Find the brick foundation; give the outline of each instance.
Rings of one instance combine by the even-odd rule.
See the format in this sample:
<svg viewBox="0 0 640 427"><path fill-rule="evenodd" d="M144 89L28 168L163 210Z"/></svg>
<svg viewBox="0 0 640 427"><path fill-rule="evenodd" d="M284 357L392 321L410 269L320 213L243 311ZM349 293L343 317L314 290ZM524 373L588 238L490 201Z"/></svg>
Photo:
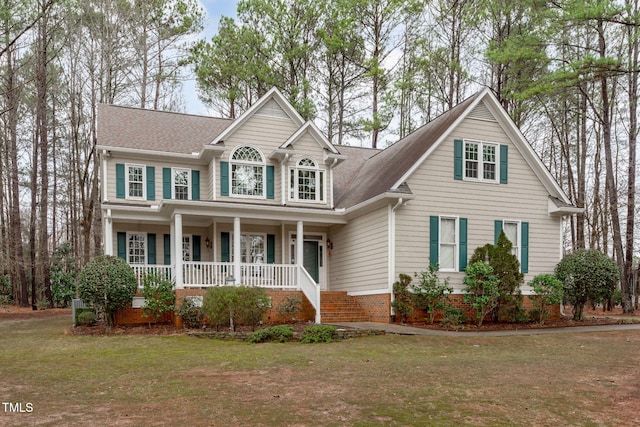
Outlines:
<svg viewBox="0 0 640 427"><path fill-rule="evenodd" d="M377 294L373 295L369 295L353 296L359 303L362 308L367 314L370 322L386 323L390 323L390 309L391 299L389 294Z"/></svg>

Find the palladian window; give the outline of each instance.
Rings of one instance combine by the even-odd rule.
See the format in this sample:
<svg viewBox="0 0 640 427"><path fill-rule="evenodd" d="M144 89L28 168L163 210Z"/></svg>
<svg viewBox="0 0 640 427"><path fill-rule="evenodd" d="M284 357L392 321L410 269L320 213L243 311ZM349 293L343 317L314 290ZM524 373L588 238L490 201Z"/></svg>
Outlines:
<svg viewBox="0 0 640 427"><path fill-rule="evenodd" d="M264 175L265 163L261 154L257 149L247 146L242 146L235 150L230 159L231 167L231 183L232 195L241 196L264 196Z"/></svg>
<svg viewBox="0 0 640 427"><path fill-rule="evenodd" d="M304 158L297 163L295 168L290 169L290 200L297 201L314 201L319 202L325 200L324 189L324 171L319 169L316 162L310 158Z"/></svg>

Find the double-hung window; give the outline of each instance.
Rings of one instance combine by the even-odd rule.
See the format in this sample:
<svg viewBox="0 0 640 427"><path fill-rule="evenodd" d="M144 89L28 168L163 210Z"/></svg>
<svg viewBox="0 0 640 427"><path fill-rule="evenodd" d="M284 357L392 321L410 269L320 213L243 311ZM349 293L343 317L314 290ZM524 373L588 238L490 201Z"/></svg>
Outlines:
<svg viewBox="0 0 640 427"><path fill-rule="evenodd" d="M141 165L127 164L126 184L127 192L127 198L134 199L145 199L145 166Z"/></svg>
<svg viewBox="0 0 640 427"><path fill-rule="evenodd" d="M314 201L319 202L324 201L324 171L319 169L316 162L310 158L304 158L297 163L296 168L290 169L290 200L297 201Z"/></svg>
<svg viewBox="0 0 640 427"><path fill-rule="evenodd" d="M127 262L130 264L146 264L146 233L127 233Z"/></svg>
<svg viewBox="0 0 640 427"><path fill-rule="evenodd" d="M247 146L242 146L235 150L230 159L231 169L231 194L237 196L253 196L264 197L264 179L265 163L261 154L257 149Z"/></svg>
<svg viewBox="0 0 640 427"><path fill-rule="evenodd" d="M441 271L455 271L457 266L458 241L457 224L457 218L449 217L440 217L440 224L439 229L440 233L439 238L439 266Z"/></svg>
<svg viewBox="0 0 640 427"><path fill-rule="evenodd" d="M190 190L190 176L191 172L190 169L174 168L172 169L173 183L173 199L180 200L190 200L189 188Z"/></svg>
<svg viewBox="0 0 640 427"><path fill-rule="evenodd" d="M182 249L183 261L191 261L193 260L192 255L192 240L190 235L183 235L182 240Z"/></svg>
<svg viewBox="0 0 640 427"><path fill-rule="evenodd" d="M257 264L265 263L266 256L266 236L262 234L241 234L240 239L240 247L241 261L242 263ZM233 261L234 257L233 239L231 239L231 261Z"/></svg>
<svg viewBox="0 0 640 427"><path fill-rule="evenodd" d="M520 226L520 222L516 221L506 221L506 219L503 223L503 230L506 236L512 244L512 254L516 256L520 262L521 261L520 252L520 234L519 230Z"/></svg>
<svg viewBox="0 0 640 427"><path fill-rule="evenodd" d="M495 243L497 243L501 230L512 244L512 254L515 255L520 263L522 273L528 273L529 259L529 222L510 220L495 220L494 232L495 234Z"/></svg>
<svg viewBox="0 0 640 427"><path fill-rule="evenodd" d="M464 146L464 157L465 165L464 174L465 179L493 182L498 182L499 177L497 173L497 166L499 162L499 154L498 145L490 143L477 141L465 141Z"/></svg>

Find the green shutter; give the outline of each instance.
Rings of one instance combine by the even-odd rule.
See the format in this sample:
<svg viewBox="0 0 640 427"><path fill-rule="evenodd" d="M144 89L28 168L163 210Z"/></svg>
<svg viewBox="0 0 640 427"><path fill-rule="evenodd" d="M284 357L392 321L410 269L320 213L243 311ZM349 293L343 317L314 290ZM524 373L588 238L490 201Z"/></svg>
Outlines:
<svg viewBox="0 0 640 427"><path fill-rule="evenodd" d="M459 221L459 271L465 271L467 264L467 245L468 223L467 218L460 218Z"/></svg>
<svg viewBox="0 0 640 427"><path fill-rule="evenodd" d="M435 266L439 264L439 216L430 216L430 253L429 257L430 265Z"/></svg>
<svg viewBox="0 0 640 427"><path fill-rule="evenodd" d="M269 234L267 236L267 247L266 262L269 264L274 264L275 262L275 235Z"/></svg>
<svg viewBox="0 0 640 427"><path fill-rule="evenodd" d="M148 235L147 233L147 254L148 264L153 265L157 264L156 257L156 235L154 234L149 233Z"/></svg>
<svg viewBox="0 0 640 427"><path fill-rule="evenodd" d="M193 235L192 237L193 253L193 261L201 261L201 236L197 235Z"/></svg>
<svg viewBox="0 0 640 427"><path fill-rule="evenodd" d="M229 163L221 161L220 164L220 192L221 196L229 196Z"/></svg>
<svg viewBox="0 0 640 427"><path fill-rule="evenodd" d="M171 189L172 187L171 168L163 168L163 199L171 199L171 195L172 193Z"/></svg>
<svg viewBox="0 0 640 427"><path fill-rule="evenodd" d="M503 228L503 221L501 220L495 220L494 223L494 245L497 244L500 234Z"/></svg>
<svg viewBox="0 0 640 427"><path fill-rule="evenodd" d="M230 250L230 233L228 232L222 232L221 235L221 261L224 262L229 262L231 261Z"/></svg>
<svg viewBox="0 0 640 427"><path fill-rule="evenodd" d="M528 268L529 246L529 222L522 222L521 225L521 273L528 273Z"/></svg>
<svg viewBox="0 0 640 427"><path fill-rule="evenodd" d="M192 170L191 173L191 177L192 183L191 182L192 189L191 187L192 193L192 200L200 200L200 171L198 170Z"/></svg>
<svg viewBox="0 0 640 427"><path fill-rule="evenodd" d="M266 184L267 188L266 195L267 199L274 199L275 197L275 185L274 181L275 173L275 167L272 165L267 165L266 170Z"/></svg>
<svg viewBox="0 0 640 427"><path fill-rule="evenodd" d="M500 145L500 184L508 184L508 145Z"/></svg>
<svg viewBox="0 0 640 427"><path fill-rule="evenodd" d="M169 234L164 234L164 265L171 265L171 235Z"/></svg>
<svg viewBox="0 0 640 427"><path fill-rule="evenodd" d="M459 180L463 179L463 140L454 140L454 179Z"/></svg>
<svg viewBox="0 0 640 427"><path fill-rule="evenodd" d="M146 166L146 176L147 200L151 201L155 200L155 167L151 166Z"/></svg>
<svg viewBox="0 0 640 427"><path fill-rule="evenodd" d="M118 232L117 235L117 256L122 259L127 260L127 248L126 233L124 232Z"/></svg>
<svg viewBox="0 0 640 427"><path fill-rule="evenodd" d="M116 198L125 198L125 165L117 163L116 166Z"/></svg>

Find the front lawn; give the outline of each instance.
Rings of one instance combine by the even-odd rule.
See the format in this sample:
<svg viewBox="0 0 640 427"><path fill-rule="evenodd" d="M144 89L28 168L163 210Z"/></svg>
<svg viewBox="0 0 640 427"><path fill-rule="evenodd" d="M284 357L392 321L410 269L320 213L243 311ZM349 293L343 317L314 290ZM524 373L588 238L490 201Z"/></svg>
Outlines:
<svg viewBox="0 0 640 427"><path fill-rule="evenodd" d="M265 426L295 425L299 426L388 425L447 426L454 425L529 426L550 425L618 426L640 424L640 388L638 384L640 331L491 338L379 336L322 344L251 344L176 336L77 336L66 333L71 319L0 320L0 397L14 406L0 405L0 425L181 425L204 426L230 425ZM32 410L15 413L16 403L31 404Z"/></svg>

